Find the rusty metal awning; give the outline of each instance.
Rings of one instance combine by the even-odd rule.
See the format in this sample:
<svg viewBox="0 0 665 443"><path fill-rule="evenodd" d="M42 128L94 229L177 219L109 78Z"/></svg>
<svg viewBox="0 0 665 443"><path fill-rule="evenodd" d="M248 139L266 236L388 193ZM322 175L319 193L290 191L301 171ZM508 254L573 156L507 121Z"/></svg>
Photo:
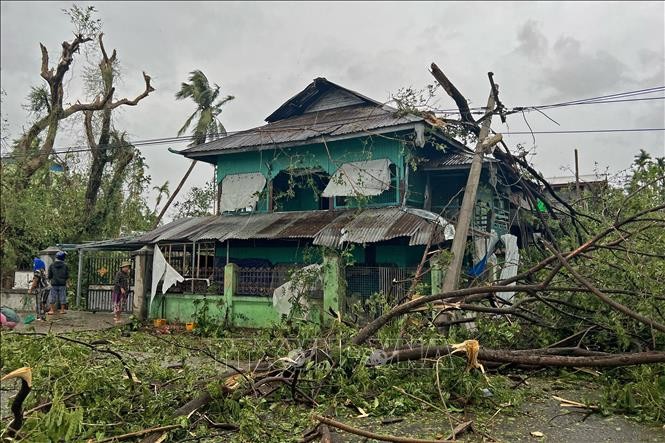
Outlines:
<svg viewBox="0 0 665 443"><path fill-rule="evenodd" d="M345 243L374 243L402 237L409 238L409 245L426 245L431 235L434 243L451 239L454 234L454 227L438 215L421 210L415 211L408 208L393 207L350 210L259 213L243 215L226 215L188 218L175 221L139 237L137 243L151 244L170 242L188 242L260 239L293 239L304 238L313 240L313 244L331 247L338 247Z"/></svg>

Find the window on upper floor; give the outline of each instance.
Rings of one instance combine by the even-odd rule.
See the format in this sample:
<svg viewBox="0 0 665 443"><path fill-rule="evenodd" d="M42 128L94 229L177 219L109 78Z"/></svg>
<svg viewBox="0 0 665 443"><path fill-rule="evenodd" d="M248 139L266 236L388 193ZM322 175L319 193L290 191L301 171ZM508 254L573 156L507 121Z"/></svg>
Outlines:
<svg viewBox="0 0 665 443"><path fill-rule="evenodd" d="M347 163L341 166L333 176L328 186L324 191L324 195L331 195L335 197L335 208L355 207L367 205L398 204L399 200L399 186L396 166L386 159L363 162Z"/></svg>
<svg viewBox="0 0 665 443"><path fill-rule="evenodd" d="M297 211L320 210L329 209L329 199L322 197L322 193L330 178L328 174L321 169L315 168L304 168L285 171L281 171L272 181L272 207L273 211Z"/></svg>
<svg viewBox="0 0 665 443"><path fill-rule="evenodd" d="M255 210L258 201L264 190L266 184L266 180L262 173L254 173L234 174L225 176L221 183L221 189L219 207L221 212L251 212Z"/></svg>

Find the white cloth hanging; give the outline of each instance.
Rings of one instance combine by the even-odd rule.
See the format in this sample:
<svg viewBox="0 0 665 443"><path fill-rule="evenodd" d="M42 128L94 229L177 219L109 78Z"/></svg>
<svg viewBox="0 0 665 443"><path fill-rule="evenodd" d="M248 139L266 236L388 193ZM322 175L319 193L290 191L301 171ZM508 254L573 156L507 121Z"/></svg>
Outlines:
<svg viewBox="0 0 665 443"><path fill-rule="evenodd" d="M517 244L517 237L510 234L505 234L500 237L505 247L505 261L501 272L500 279L502 280L516 276L517 274L519 262L519 252ZM511 301L514 296L515 292L502 292L498 294L504 301ZM514 282L509 284L513 287L516 283Z"/></svg>
<svg viewBox="0 0 665 443"><path fill-rule="evenodd" d="M391 184L390 169L389 170L390 162L387 158L386 159L374 160L344 163L336 170L322 194L323 197L347 196L376 196L389 189Z"/></svg>
<svg viewBox="0 0 665 443"><path fill-rule="evenodd" d="M311 284L296 280L291 280L276 288L273 293L273 306L280 315L288 315L291 311L293 301L298 300L305 314L309 309L309 304L306 297L301 296L306 292L317 289L321 289L322 282L321 279L321 264L313 264L302 269L303 272L316 272L320 275L315 284Z"/></svg>
<svg viewBox="0 0 665 443"><path fill-rule="evenodd" d="M220 203L220 211L222 212L243 209L253 209L258 201L259 195L265 187L266 183L266 178L260 173L246 173L240 174L227 175L222 181Z"/></svg>
<svg viewBox="0 0 665 443"><path fill-rule="evenodd" d="M153 256L152 285L151 288L150 307L156 294L159 282L163 280L162 290L162 294L165 294L169 288L178 282L184 281L184 277L173 268L166 260L159 247L160 246L155 245Z"/></svg>

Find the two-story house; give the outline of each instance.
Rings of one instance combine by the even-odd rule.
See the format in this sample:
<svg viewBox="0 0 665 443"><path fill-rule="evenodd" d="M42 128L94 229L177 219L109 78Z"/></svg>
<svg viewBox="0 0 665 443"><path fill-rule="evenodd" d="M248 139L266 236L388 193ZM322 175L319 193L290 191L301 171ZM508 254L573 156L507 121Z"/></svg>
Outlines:
<svg viewBox="0 0 665 443"><path fill-rule="evenodd" d="M345 296L363 300L379 291L397 299L408 290L408 278L420 262L427 244L433 250L447 248L454 235L454 224L461 203L473 152L449 135L445 123L435 118L400 111L322 78L317 78L303 90L288 100L267 117L265 125L232 134L179 152L185 157L208 163L215 167L218 186L217 215L177 220L135 239L135 244L159 245L166 258L187 280L174 289L186 293L201 291L201 279L214 282L222 293L225 264L234 263L240 268L236 291L238 295L271 297L273 290L287 279L288 269L319 260L322 248L343 252L352 262L342 270L346 285ZM483 237L493 230L499 235L518 230L514 193L515 189L504 176L499 161L485 158L470 237Z"/></svg>

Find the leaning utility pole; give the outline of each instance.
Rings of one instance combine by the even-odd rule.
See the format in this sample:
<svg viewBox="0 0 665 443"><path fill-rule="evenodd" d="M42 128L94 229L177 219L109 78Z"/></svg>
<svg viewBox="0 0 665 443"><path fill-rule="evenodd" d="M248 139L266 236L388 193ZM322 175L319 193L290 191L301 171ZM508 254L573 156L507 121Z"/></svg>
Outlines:
<svg viewBox="0 0 665 443"><path fill-rule="evenodd" d="M442 287L443 293L457 289L460 275L463 257L472 216L485 153L491 152L493 146L502 140L501 134L489 137L491 118L498 100L498 85L493 84L492 73L488 73L492 87L489 96L485 115L481 118L482 122L465 190L451 250L452 254L452 260L447 270ZM463 104L459 97L463 98L461 94L443 74L436 65L432 63L432 73L437 80L457 103L463 116L462 121L469 120L464 115L468 109L465 100Z"/></svg>

